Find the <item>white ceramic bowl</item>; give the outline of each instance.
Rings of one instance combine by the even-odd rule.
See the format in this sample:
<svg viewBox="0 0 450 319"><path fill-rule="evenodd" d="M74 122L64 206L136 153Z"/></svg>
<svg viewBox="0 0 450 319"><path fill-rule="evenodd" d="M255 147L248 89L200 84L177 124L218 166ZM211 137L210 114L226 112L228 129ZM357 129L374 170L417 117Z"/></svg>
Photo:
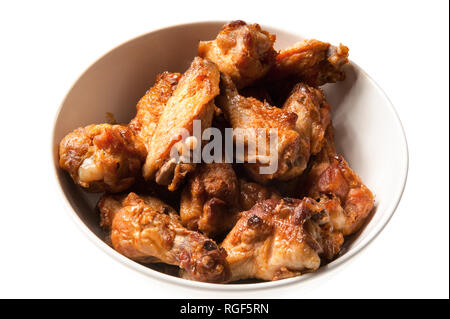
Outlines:
<svg viewBox="0 0 450 319"><path fill-rule="evenodd" d="M69 91L62 104L56 117L52 142L52 153L58 186L70 213L84 231L101 249L128 266L167 283L203 289L215 289L227 291L263 289L303 283L324 276L344 264L371 242L387 224L399 203L406 181L408 166L407 143L401 123L392 104L380 88L359 66L351 62L346 71L347 77L345 81L335 84L325 85L324 90L333 111L337 148L376 196L376 205L373 213L363 229L346 243L344 253L338 258L314 273L279 281L247 284L221 285L188 281L162 273L134 262L116 252L103 241L103 235L94 208L99 195L87 193L73 183L69 176L58 167L58 144L66 134L78 127L94 123L106 122L106 112L113 113L117 122L126 123L134 116L136 103L153 84L156 75L162 71L184 72L196 54L198 41L213 39L225 22L201 22L174 26L154 31L131 40L117 47L99 59L84 72ZM277 35L276 48L286 47L306 37L269 27L263 27Z"/></svg>

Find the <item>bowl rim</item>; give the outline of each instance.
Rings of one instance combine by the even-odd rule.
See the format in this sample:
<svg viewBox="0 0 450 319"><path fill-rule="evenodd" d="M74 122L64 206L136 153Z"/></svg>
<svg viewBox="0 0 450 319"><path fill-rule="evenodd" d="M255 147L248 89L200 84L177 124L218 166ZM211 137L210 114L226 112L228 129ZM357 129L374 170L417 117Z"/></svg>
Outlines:
<svg viewBox="0 0 450 319"><path fill-rule="evenodd" d="M81 78L98 62L113 51L134 41L148 36L153 33L164 31L171 29L189 27L193 25L224 25L228 21L220 20L207 20L203 21L192 21L158 28L132 38L115 46L91 63L75 80L65 95L54 116L50 144L50 154L51 158L50 162L53 168L54 187L58 190L56 192L66 211L81 231L99 248L109 256L130 268L142 274L165 284L169 283L188 288L195 288L205 290L213 290L227 292L264 290L289 286L314 280L331 274L340 269L342 265L351 260L373 242L390 221L400 202L406 186L409 167L409 151L405 131L398 114L390 99L379 85L361 67L349 59L349 63L376 88L386 101L397 125L397 130L400 129L402 142L401 148L402 158L401 186L396 191L395 198L386 209L385 217L379 222L364 241L327 265L322 266L315 272L291 278L275 281L257 283L237 284L220 284L191 281L163 273L144 266L120 254L93 233L77 214L66 196L58 175L59 165L55 155L55 147L56 127L60 114L69 94ZM268 28L273 32L281 32L299 38L305 38L301 34L261 24L263 28Z"/></svg>

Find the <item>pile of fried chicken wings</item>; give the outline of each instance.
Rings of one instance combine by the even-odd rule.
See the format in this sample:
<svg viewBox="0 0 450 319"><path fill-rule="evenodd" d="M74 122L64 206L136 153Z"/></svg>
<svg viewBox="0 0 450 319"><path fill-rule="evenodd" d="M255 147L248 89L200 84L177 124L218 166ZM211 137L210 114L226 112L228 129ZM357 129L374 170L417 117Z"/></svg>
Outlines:
<svg viewBox="0 0 450 319"><path fill-rule="evenodd" d="M274 50L275 35L261 29L260 25L234 21L224 25L215 40L199 42L197 56L183 74L167 72L158 75L154 84L138 102L136 117L128 124L95 124L74 130L63 138L59 147L59 162L62 169L68 172L75 183L90 192L104 192L96 207L108 241L118 253L143 264L163 263L179 267L179 276L191 280L218 283L228 283L244 279L277 280L315 271L322 265L337 257L347 236L359 230L374 207L374 196L334 147L334 136L331 115L333 107L329 105L320 86L345 79L344 65L348 63L348 48L342 45L337 47L317 40L305 40L279 51ZM191 150L204 144L193 136L181 141L180 128L193 134L193 120L201 121L201 130L214 127L222 131L227 128L276 129L278 141L276 148L278 167L271 174L261 174L260 168L267 164L266 154L253 154L254 160L245 155L241 163L176 161L171 156L172 147Z"/></svg>

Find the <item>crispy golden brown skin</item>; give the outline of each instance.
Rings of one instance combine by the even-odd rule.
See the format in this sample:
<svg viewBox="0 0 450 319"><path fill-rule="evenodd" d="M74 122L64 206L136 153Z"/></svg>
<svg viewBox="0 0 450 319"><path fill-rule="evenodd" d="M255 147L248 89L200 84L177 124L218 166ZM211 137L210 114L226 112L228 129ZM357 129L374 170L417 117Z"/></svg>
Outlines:
<svg viewBox="0 0 450 319"><path fill-rule="evenodd" d="M223 26L215 41L200 41L198 48L198 56L208 59L216 63L221 72L228 74L235 83L238 88L242 88L251 84L265 75L273 65L275 61L276 52L273 47L276 37L274 35L262 30L258 24L247 25L244 21L233 21Z"/></svg>
<svg viewBox="0 0 450 319"><path fill-rule="evenodd" d="M339 206L334 203L329 207L331 223L336 230L342 231L344 235L349 235L355 232L361 227L374 206L374 197L370 190L364 185L359 177L349 166L342 156L336 153L334 146L334 138L331 124L326 134L326 142L321 152L312 160L311 167L305 176L304 189L303 193L307 196L318 199L322 198L337 199Z"/></svg>
<svg viewBox="0 0 450 319"><path fill-rule="evenodd" d="M148 155L143 170L143 174L146 179L155 179L157 183L161 184L168 185L169 190L175 190L184 178L186 174L190 172L195 168L195 164L187 163L174 163L170 158L170 152L173 145L181 140L180 129L185 129L192 134L194 120L201 120L202 130L210 127L214 111L214 97L219 94L219 72L216 66L212 62L196 57L189 68L181 78L177 86L172 95L168 100L164 109L160 117L158 125L151 139Z"/></svg>
<svg viewBox="0 0 450 319"><path fill-rule="evenodd" d="M229 279L229 268L226 261L226 252L212 240L197 232L188 230L182 226L178 215L175 210L158 199L147 196L139 196L133 192L128 195L116 197L109 195L104 195L98 204L102 219L102 226L111 229L111 241L115 250L129 258L143 263L160 262L179 266L182 270L182 276L187 279L209 282L223 282Z"/></svg>
<svg viewBox="0 0 450 319"><path fill-rule="evenodd" d="M137 113L134 119L128 124L138 138L143 142L147 149L150 147L150 142L158 124L161 115L167 102L172 95L180 79L181 74L177 73L163 72L157 76L154 86L149 89L146 93L139 101L136 107L137 109Z"/></svg>
<svg viewBox="0 0 450 319"><path fill-rule="evenodd" d="M77 129L64 137L59 146L59 161L60 167L68 172L71 176L75 183L92 192L100 192L105 191L113 193L120 192L130 187L141 173L141 167L145 159L146 151L144 146L128 127L120 125L100 124Z"/></svg>
<svg viewBox="0 0 450 319"><path fill-rule="evenodd" d="M297 82L303 82L313 86L318 86L329 83L345 80L345 73L343 70L343 66L348 63L348 48L341 44L337 47L333 46L328 43L322 42L314 39L301 41L295 44L291 47L280 51L276 57L275 66L271 69L266 78L270 82L274 82L286 79L293 79Z"/></svg>
<svg viewBox="0 0 450 319"><path fill-rule="evenodd" d="M301 174L306 167L306 159L302 157L302 148L309 145L301 145L302 141L295 127L297 116L296 114L270 105L262 102L254 98L246 98L238 94L238 93L230 77L222 73L221 84L221 95L216 98L216 102L221 109L233 129L240 129L249 130L246 132L254 132L257 137L264 139L264 134L266 143L265 152L256 150L256 154L252 154L248 151L241 160L245 162L245 167L251 178L258 182L265 183L274 179L287 180L295 177ZM270 155L276 155L279 163L276 172L269 174L260 174L260 167L267 166L267 160L270 164L273 159ZM278 142L275 150L276 154L271 154L270 141L270 129L277 129ZM234 138L236 143L242 143L250 150L251 148L247 138L235 134ZM256 163L251 163L252 160L256 160Z"/></svg>
<svg viewBox="0 0 450 319"><path fill-rule="evenodd" d="M321 150L323 145L325 142L325 132L331 120L331 110L329 105L325 99L324 95L321 89L315 88L303 83L298 83L292 90L290 95L281 109L295 113L298 117L296 123L296 129L303 141L302 145L305 145L302 149L304 159L309 160L310 155L317 154Z"/></svg>
<svg viewBox="0 0 450 319"><path fill-rule="evenodd" d="M296 276L306 272L315 271L321 264L321 255L331 257L339 251L343 241L342 235L333 231L331 226L328 222L328 217L323 205L309 198L299 199L284 198L280 200L269 199L259 203L248 211L241 213L241 218L227 236L221 245L227 252L227 258L231 271L231 281L249 278L255 278L265 280L276 280Z"/></svg>
<svg viewBox="0 0 450 319"><path fill-rule="evenodd" d="M196 171L190 176L188 182L181 193L180 214L182 222L188 229L200 231L209 237L213 237L222 234L232 228L237 219L239 188L237 177L230 163L212 163L208 164L204 163L197 167Z"/></svg>

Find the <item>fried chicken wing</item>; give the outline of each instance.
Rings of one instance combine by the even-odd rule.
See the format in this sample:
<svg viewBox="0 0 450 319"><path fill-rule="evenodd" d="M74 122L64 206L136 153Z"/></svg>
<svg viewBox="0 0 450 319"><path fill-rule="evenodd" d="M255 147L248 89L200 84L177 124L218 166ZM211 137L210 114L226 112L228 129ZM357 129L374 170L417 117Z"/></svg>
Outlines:
<svg viewBox="0 0 450 319"><path fill-rule="evenodd" d="M325 133L326 129L330 123L331 113L331 109L324 96L322 90L309 86L303 83L298 83L293 89L290 95L284 104L282 108L283 109L297 114L296 129L300 136L304 141L303 145L309 145L301 150L305 151L303 157L309 159L310 155L316 154L321 150L325 140Z"/></svg>
<svg viewBox="0 0 450 319"><path fill-rule="evenodd" d="M233 227L237 219L238 207L239 187L237 177L230 163L212 163L208 164L204 163L197 167L196 171L191 175L187 184L182 192L180 206L180 214L182 222L188 229L198 230L210 237L222 234Z"/></svg>
<svg viewBox="0 0 450 319"><path fill-rule="evenodd" d="M168 185L169 190L173 190L177 188L187 173L192 171L195 167L195 164L191 163L176 162L170 158L170 152L173 145L181 140L181 130L186 129L191 135L193 130L193 120L201 120L201 125L203 130L210 127L214 111L214 97L219 94L219 72L215 64L206 60L196 57L190 67L182 77L172 95L168 100L166 105L160 117L158 125L151 139L148 155L143 170L144 177L148 180L155 179L158 184L163 184Z"/></svg>
<svg viewBox="0 0 450 319"><path fill-rule="evenodd" d="M108 234L105 241L123 256L168 274L191 280L215 283L225 283L248 279L279 280L312 272L339 255L346 237L360 230L374 206L374 196L335 148L330 106L319 86L344 80L349 49L343 45L336 46L313 39L302 41L277 52L274 48L276 36L262 29L259 25L237 20L224 25L214 40L198 42L198 54L184 74L164 72L157 76L154 84L137 103L137 113L128 125L99 124L78 128L64 137L59 146L59 164L77 184L91 192L105 192L97 204L101 226ZM222 163L209 163L211 159L223 155ZM206 145L207 134L214 138Z"/></svg>
<svg viewBox="0 0 450 319"><path fill-rule="evenodd" d="M314 39L301 41L295 44L291 47L280 51L276 57L276 61L274 66L267 75L267 80L271 82L276 82L285 79L295 79L296 82L303 82L313 86L319 86L325 84L345 80L345 73L343 70L343 66L348 63L348 48L341 44L337 47L333 46L328 43L322 42Z"/></svg>
<svg viewBox="0 0 450 319"><path fill-rule="evenodd" d="M302 200L287 198L281 200L269 199L259 203L248 211L241 213L241 218L227 236L221 245L227 252L227 258L231 271L231 281L249 278L256 278L266 280L277 280L295 276L318 269L321 262L321 254L327 257L338 252L343 242L343 238L341 234L333 232L332 228L328 222L328 217L323 205L309 198ZM322 230L322 225L326 226Z"/></svg>
<svg viewBox="0 0 450 319"><path fill-rule="evenodd" d="M212 41L200 41L198 48L198 56L208 59L216 63L220 71L229 75L236 84L238 88L242 88L251 84L265 75L273 65L275 61L276 52L273 47L276 37L274 35L262 30L258 24L247 25L244 21L233 21L223 26L216 39Z"/></svg>
<svg viewBox="0 0 450 319"><path fill-rule="evenodd" d="M154 86L148 90L144 96L139 101L136 107L137 109L137 113L134 119L128 124L138 138L143 142L147 149L150 147L151 138L153 136L164 108L169 99L172 95L180 79L181 74L177 73L163 72L157 76Z"/></svg>
<svg viewBox="0 0 450 319"><path fill-rule="evenodd" d="M338 205L334 202L330 203L329 207L331 223L336 230L342 231L344 235L349 235L357 231L362 225L374 206L374 197L370 190L365 186L359 177L349 166L342 156L336 153L334 146L333 128L330 126L326 134L326 142L321 152L312 160L311 167L306 176L306 181L304 184L304 194L317 199L322 198L338 199Z"/></svg>
<svg viewBox="0 0 450 319"><path fill-rule="evenodd" d="M90 191L95 192L107 191L113 193L122 191L130 187L141 173L141 167L145 159L146 153L145 146L135 137L133 133L128 127L120 125L100 124L77 129L65 136L60 143L59 150L59 161L60 167L68 172L71 176L75 183Z"/></svg>
<svg viewBox="0 0 450 319"><path fill-rule="evenodd" d="M98 204L102 220L102 226L111 229L111 239L112 245L116 251L129 258L144 263L162 262L179 266L182 270L182 276L187 279L210 282L225 282L229 277L229 268L226 261L226 252L212 240L197 232L188 230L182 226L178 215L175 210L158 199L147 196L139 196L133 192L128 195L116 197L105 194Z"/></svg>
<svg viewBox="0 0 450 319"><path fill-rule="evenodd" d="M256 181L265 183L273 179L287 180L292 178L301 174L306 167L307 159L303 157L302 149L308 145L302 145L302 140L295 128L295 124L298 116L294 113L271 106L265 102L264 103L254 98L246 98L239 95L230 77L223 75L221 82L221 95L216 98L216 102L223 111L225 116L233 129L239 129L246 134L254 134L253 142L246 136L235 134L234 139L236 144L246 145L246 153L241 160L245 162L245 167L250 176ZM277 166L273 173L261 174L260 167ZM277 143L274 146L270 141L270 129L276 130ZM264 148L260 149L259 145L261 140Z"/></svg>

